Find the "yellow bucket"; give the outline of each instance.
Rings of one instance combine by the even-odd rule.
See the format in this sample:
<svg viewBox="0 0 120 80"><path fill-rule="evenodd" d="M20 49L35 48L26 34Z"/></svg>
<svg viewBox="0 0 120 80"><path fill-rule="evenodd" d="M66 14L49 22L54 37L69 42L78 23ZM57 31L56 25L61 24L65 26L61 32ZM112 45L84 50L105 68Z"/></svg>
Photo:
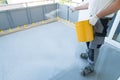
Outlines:
<svg viewBox="0 0 120 80"><path fill-rule="evenodd" d="M78 42L88 42L93 40L94 39L93 34L93 29L92 25L90 25L88 20L84 20L84 21L77 22L75 23L77 36L78 40Z"/></svg>

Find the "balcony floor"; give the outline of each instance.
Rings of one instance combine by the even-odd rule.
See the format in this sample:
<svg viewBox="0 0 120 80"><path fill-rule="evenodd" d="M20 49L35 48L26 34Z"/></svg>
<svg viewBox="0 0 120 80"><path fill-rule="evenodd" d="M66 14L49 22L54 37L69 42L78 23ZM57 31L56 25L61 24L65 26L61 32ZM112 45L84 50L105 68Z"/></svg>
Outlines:
<svg viewBox="0 0 120 80"><path fill-rule="evenodd" d="M79 56L81 52L85 52L86 48L86 47L85 43L79 43L77 42L75 30L62 23L58 22L54 22L49 24L48 24L33 28L23 31L18 32L4 36L0 37L0 72L1 80L85 80L87 79L88 80L88 77L84 78L85 77L80 76L80 72L83 67L84 66L88 63L87 62L79 58Z"/></svg>

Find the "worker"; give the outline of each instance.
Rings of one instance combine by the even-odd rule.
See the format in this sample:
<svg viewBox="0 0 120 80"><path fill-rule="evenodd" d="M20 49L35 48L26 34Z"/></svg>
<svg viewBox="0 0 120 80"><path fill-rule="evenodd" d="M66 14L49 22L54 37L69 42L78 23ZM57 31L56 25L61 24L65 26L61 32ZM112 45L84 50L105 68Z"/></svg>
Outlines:
<svg viewBox="0 0 120 80"><path fill-rule="evenodd" d="M94 68L95 64L97 58L96 58L98 55L98 53L95 53L97 49L99 49L104 42L104 41L107 31L108 26L107 25L109 21L110 21L116 11L117 12L120 8L120 0L87 0L89 1L84 1L83 4L82 4L79 6L70 8L73 12L79 10L81 10L88 9L89 13L89 23L93 26L94 32L94 40L89 43L89 42L87 43L88 49L86 52L87 53L82 53L81 56L81 58L87 59L89 63L89 65L85 66L86 67L82 70L81 74L84 76L88 75L94 72ZM97 55L96 57L94 56Z"/></svg>

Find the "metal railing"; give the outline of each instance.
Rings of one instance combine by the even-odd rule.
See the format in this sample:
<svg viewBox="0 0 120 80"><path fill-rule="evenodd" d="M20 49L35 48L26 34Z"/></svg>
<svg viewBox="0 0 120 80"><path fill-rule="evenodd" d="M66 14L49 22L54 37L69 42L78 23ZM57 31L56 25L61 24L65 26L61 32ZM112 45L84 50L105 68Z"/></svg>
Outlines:
<svg viewBox="0 0 120 80"><path fill-rule="evenodd" d="M34 6L43 5L53 3L55 3L55 0L43 0L39 1L35 1L27 2L12 4L6 4L0 5L0 11L13 9L22 8Z"/></svg>
<svg viewBox="0 0 120 80"><path fill-rule="evenodd" d="M67 5L71 6L75 6L80 4L81 2L80 3L78 2L69 1L69 0L64 2L64 3L61 2L56 0L43 0L39 1L35 1L27 2L12 4L6 4L0 5L0 11L13 9L22 8L34 6L43 5L53 3L59 3ZM82 0L82 1L83 1L84 0Z"/></svg>
<svg viewBox="0 0 120 80"><path fill-rule="evenodd" d="M37 4L41 1L37 1L37 3L36 1L37 5L31 5L34 4L34 3L35 2L23 3L19 3L19 6L18 4L14 4L4 5L5 8L2 8L0 12L0 18L1 16L0 21L0 30L6 30L10 28L14 28L18 26L21 26L25 24L30 24L44 20L48 19L45 15L45 14L57 9L59 9L59 12L56 13L55 17L59 16L59 17L69 21L74 22L76 21L78 17L77 18L78 13L72 13L70 9L69 10L69 6L63 5L53 2L51 3L53 4L48 4L47 6L47 3L41 4ZM31 6L36 6L34 7L29 7ZM74 17L71 15L75 15ZM39 6L40 5L42 6ZM12 7L9 7L10 6Z"/></svg>

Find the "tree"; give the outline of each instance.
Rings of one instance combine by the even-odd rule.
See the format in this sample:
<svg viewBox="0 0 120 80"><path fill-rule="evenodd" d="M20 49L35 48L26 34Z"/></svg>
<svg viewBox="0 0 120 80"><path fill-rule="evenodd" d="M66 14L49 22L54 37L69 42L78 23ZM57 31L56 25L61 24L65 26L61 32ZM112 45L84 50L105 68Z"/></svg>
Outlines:
<svg viewBox="0 0 120 80"><path fill-rule="evenodd" d="M0 4L8 4L7 1L8 0L0 0Z"/></svg>
<svg viewBox="0 0 120 80"><path fill-rule="evenodd" d="M60 0L61 3L70 2L73 0Z"/></svg>

